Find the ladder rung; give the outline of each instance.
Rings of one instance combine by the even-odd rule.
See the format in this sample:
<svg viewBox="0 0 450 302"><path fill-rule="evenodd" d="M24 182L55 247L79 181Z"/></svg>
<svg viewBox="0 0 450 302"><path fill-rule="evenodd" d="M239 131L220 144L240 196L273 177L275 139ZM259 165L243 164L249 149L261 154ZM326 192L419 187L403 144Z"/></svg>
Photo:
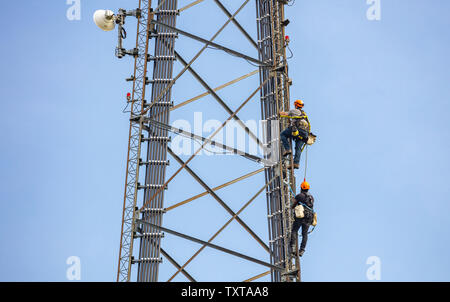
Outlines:
<svg viewBox="0 0 450 302"><path fill-rule="evenodd" d="M146 208L141 211L142 212L154 212L152 213L157 212L166 213L166 210L162 208Z"/></svg>
<svg viewBox="0 0 450 302"><path fill-rule="evenodd" d="M256 18L257 21L259 21L265 18L267 18L271 16L268 14L265 15L259 18Z"/></svg>
<svg viewBox="0 0 450 302"><path fill-rule="evenodd" d="M285 263L286 261L285 260L281 260L281 261L275 263L276 266L279 266Z"/></svg>
<svg viewBox="0 0 450 302"><path fill-rule="evenodd" d="M152 36L178 36L178 33L176 32L158 32L154 33L153 31Z"/></svg>
<svg viewBox="0 0 450 302"><path fill-rule="evenodd" d="M158 38L158 37L162 36L178 38L178 33L174 32L170 32L156 33L152 32L150 35L150 38L154 38L154 37Z"/></svg>
<svg viewBox="0 0 450 302"><path fill-rule="evenodd" d="M265 119L269 121L276 120L278 119L278 116L277 115L273 115L266 118L268 119Z"/></svg>
<svg viewBox="0 0 450 302"><path fill-rule="evenodd" d="M280 187L276 187L272 189L267 191L266 194L270 194L276 191L280 190Z"/></svg>
<svg viewBox="0 0 450 302"><path fill-rule="evenodd" d="M153 80L148 80L147 83L152 83L159 82L163 83L161 82L170 82L174 79L151 79Z"/></svg>
<svg viewBox="0 0 450 302"><path fill-rule="evenodd" d="M261 99L265 99L275 94L273 93L275 92L270 92L272 93L269 93L265 95L260 97Z"/></svg>
<svg viewBox="0 0 450 302"><path fill-rule="evenodd" d="M138 189L158 189L162 187L164 185L162 184L154 184L140 185L138 182ZM166 185L165 190L167 190L167 186Z"/></svg>
<svg viewBox="0 0 450 302"><path fill-rule="evenodd" d="M156 14L177 14L180 12L177 10L158 10L158 11L154 13Z"/></svg>
<svg viewBox="0 0 450 302"><path fill-rule="evenodd" d="M137 234L133 237L136 238L146 238L155 237L159 237L163 238L164 237L164 233L140 233L142 234Z"/></svg>
<svg viewBox="0 0 450 302"><path fill-rule="evenodd" d="M284 275L289 275L296 274L299 270L297 267L296 269L288 271L285 272L280 275L286 276Z"/></svg>
<svg viewBox="0 0 450 302"><path fill-rule="evenodd" d="M271 214L268 215L268 218L271 218L277 215L283 214L282 213L282 211L279 211L275 212Z"/></svg>
<svg viewBox="0 0 450 302"><path fill-rule="evenodd" d="M260 43L270 39L272 37L269 36L267 37L266 37L260 40L258 40L258 43Z"/></svg>
<svg viewBox="0 0 450 302"><path fill-rule="evenodd" d="M170 142L171 140L171 138L170 137L156 136L151 136L147 138L143 138L142 141L159 141Z"/></svg>
<svg viewBox="0 0 450 302"><path fill-rule="evenodd" d="M173 105L173 101L169 101L171 102L158 102L153 104L153 105L146 103L145 102L144 107L155 106L168 106L172 107Z"/></svg>
<svg viewBox="0 0 450 302"><path fill-rule="evenodd" d="M151 160L149 161L145 161L147 162L141 161L140 161L139 165L168 165L166 166L170 165L170 161L168 160L164 161L160 160Z"/></svg>
<svg viewBox="0 0 450 302"><path fill-rule="evenodd" d="M133 264L138 263L148 263L157 262L161 263L162 262L162 258L143 258L136 260L132 260L132 262Z"/></svg>
<svg viewBox="0 0 450 302"><path fill-rule="evenodd" d="M279 237L274 238L276 239L270 240L268 241L271 243L272 243L276 241L282 240L283 238L283 236L279 236Z"/></svg>
<svg viewBox="0 0 450 302"><path fill-rule="evenodd" d="M176 57L174 56L167 56L163 55L157 56L150 56L149 54L148 61L155 60L176 60Z"/></svg>

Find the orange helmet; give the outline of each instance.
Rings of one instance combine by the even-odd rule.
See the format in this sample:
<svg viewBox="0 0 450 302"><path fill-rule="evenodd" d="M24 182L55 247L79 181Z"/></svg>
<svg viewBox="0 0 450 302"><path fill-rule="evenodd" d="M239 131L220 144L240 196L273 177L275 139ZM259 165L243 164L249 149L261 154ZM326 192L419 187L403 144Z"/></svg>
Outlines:
<svg viewBox="0 0 450 302"><path fill-rule="evenodd" d="M294 102L294 106L297 108L303 108L304 104L302 100L299 99Z"/></svg>
<svg viewBox="0 0 450 302"><path fill-rule="evenodd" d="M304 190L309 190L310 188L310 184L308 182L304 181L301 185L301 189Z"/></svg>

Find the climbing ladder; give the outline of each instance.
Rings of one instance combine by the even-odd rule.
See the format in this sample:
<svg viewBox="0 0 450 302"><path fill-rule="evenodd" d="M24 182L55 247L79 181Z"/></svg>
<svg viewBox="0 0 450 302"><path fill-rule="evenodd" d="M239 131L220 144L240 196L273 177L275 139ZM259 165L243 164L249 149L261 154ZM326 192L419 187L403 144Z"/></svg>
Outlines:
<svg viewBox="0 0 450 302"><path fill-rule="evenodd" d="M167 86L172 80L174 53L174 45L176 33L166 27L155 25L155 17L157 22L175 26L177 12L177 0L159 0L157 9L153 12L151 0L139 0L139 7L142 13L138 21L134 75L127 81L133 81L133 90L131 98L130 123L130 128L122 226L117 281L130 281L132 269L132 264L138 264L137 281L157 281L159 264L162 260L160 253L166 254L161 248L161 239L164 235L160 230L145 224L136 225L136 221L140 215L142 221L161 226L164 212L164 190L160 190L164 184L166 167L170 164L167 158L167 145L170 140L167 130L159 128L150 127L145 117L167 124L169 120L170 107L172 106L171 97L171 88ZM133 247L135 240L140 240L139 253L135 259ZM145 183L141 185L139 181L141 167L145 167ZM151 84L151 103L146 102L146 87ZM149 64L153 64L153 72L152 79L148 80L148 68ZM138 196L143 196L143 203L141 208L137 207ZM150 41L154 41L155 48L153 54L150 53ZM145 148L147 153L145 161L140 157Z"/></svg>
<svg viewBox="0 0 450 302"><path fill-rule="evenodd" d="M260 67L260 79L262 83L274 75L268 82L261 91L261 105L262 119L268 123L278 123L278 127L267 127L267 142L279 141L280 131L288 126L287 121L279 121L279 111L288 111L290 102L289 93L290 81L288 75L288 69L286 55L285 35L284 28L281 24L284 19L284 6L283 1L271 0L257 0L257 14L259 57L261 61L273 63L269 66ZM286 161L281 158L281 147L280 145L278 165L266 168L266 183L274 177L276 178L267 189L266 195L267 199L269 235L271 254L271 264L284 267L284 272L271 270L272 282L289 281L300 281L300 262L298 257L293 258L289 251L290 231L293 219L290 207L290 202L293 196L289 189L289 185L295 189L295 177L292 170L288 171ZM292 165L292 154L290 160Z"/></svg>
<svg viewBox="0 0 450 302"><path fill-rule="evenodd" d="M235 19L218 0L213 0L254 46L258 50L259 61L213 42L214 38L227 24L223 26L211 40L206 40L176 28L176 21L179 13L201 2L197 1L177 10L178 0L158 0L153 10L151 0L139 0L139 7L142 13L138 17L136 48L131 54L135 56L134 73L128 80L133 82L133 91L129 102L130 108L130 126L121 236L117 281L131 281L133 263L137 265L137 281L148 282L158 282L159 268L163 256L191 281L196 280L184 270L185 265L181 266L161 247L161 240L167 232L269 267L272 282L293 281L301 281L299 257L292 257L289 251L290 231L293 219L289 204L295 193L290 191L289 186L295 189L295 179L293 171L286 168L288 161L282 159L279 143L280 131L287 126L287 121L279 121L279 111L289 111L289 80L286 53L286 43L283 22L285 0L256 0L258 40L256 44ZM259 90L261 102L261 118L267 124L265 142L269 145L277 144L277 151L265 155L265 159L253 158L245 153L241 155L254 161L265 163L270 162L265 167L265 186L261 191L266 190L269 237L269 247L264 243L214 192L187 164L196 154L185 162L175 155L168 146L170 140L169 133L173 128L161 126L169 124L172 105L171 89L176 80L186 71L190 72L237 123L243 124L236 114L242 107L232 111L215 92L193 69L191 64L208 45L218 48L259 65L260 87L241 105L244 106ZM227 211L270 255L270 264L221 247L163 227L163 215L168 209L164 208L164 193L170 181L176 176L178 172L166 181L166 169L169 164L167 152L182 166L179 171L184 169L209 192ZM201 42L206 45L189 64L173 49L179 33ZM173 65L176 59L184 66L183 72L173 77ZM244 127L248 135L260 145L263 144L248 128ZM150 102L146 102L146 87L151 84ZM139 248L133 249L135 240L139 240ZM247 280L253 280L265 275L263 273ZM246 0L236 14L250 1ZM137 200L142 198L142 205L138 206ZM201 141L206 143L206 139L200 137ZM292 154L288 160L292 163ZM277 159L273 165L273 156ZM140 158L145 153L145 159ZM154 50L150 49L154 43ZM153 74L149 75L151 69Z"/></svg>

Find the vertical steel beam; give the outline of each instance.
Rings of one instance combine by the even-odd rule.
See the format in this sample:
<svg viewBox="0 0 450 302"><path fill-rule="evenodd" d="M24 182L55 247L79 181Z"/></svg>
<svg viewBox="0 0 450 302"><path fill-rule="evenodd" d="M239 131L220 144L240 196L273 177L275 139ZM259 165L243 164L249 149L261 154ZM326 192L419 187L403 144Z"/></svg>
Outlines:
<svg viewBox="0 0 450 302"><path fill-rule="evenodd" d="M131 109L131 114L129 136L125 186L120 245L118 266L117 281L130 281L133 255L135 212L138 191L139 169L139 161L141 150L142 125L133 118L140 115L144 110L145 86L147 67L148 41L148 31L151 0L140 0L139 4L142 14L138 19L136 43L138 54L135 58L133 81L133 87Z"/></svg>
<svg viewBox="0 0 450 302"><path fill-rule="evenodd" d="M272 122L279 123L281 131L287 125L278 121L278 113L289 109L289 93L287 81L287 65L284 41L284 30L281 24L283 16L284 5L276 0L256 0L257 25L259 58L263 62L270 63L272 67L260 66L260 81L264 83L265 79L270 79L261 91L261 119L267 121L267 126ZM280 157L278 165L266 169L266 182L275 177L275 181L268 187L266 192L267 200L269 241L271 252L271 264L285 267L285 272L291 268L292 262L287 248L291 221L290 212L287 205L292 197L283 180L284 178L288 178L288 183L292 184L295 180L292 171L289 176L283 169ZM271 277L273 282L290 281L290 277L284 278L281 272L272 270ZM272 128L268 127L266 131L266 141L271 142L279 138L279 133L272 133ZM280 73L274 70L284 65ZM275 75L271 79L271 74Z"/></svg>
<svg viewBox="0 0 450 302"><path fill-rule="evenodd" d="M166 182L166 165L160 162L167 162L168 142L168 129L154 127L144 140L143 129L152 127L147 120L155 120L163 124L170 124L171 88L177 78L187 70L193 72L191 65L206 47L202 49L190 63L182 62L185 66L182 72L173 79L173 62L177 56L183 61L174 49L176 34L171 28L175 28L177 15L177 0L158 0L158 8L153 12L151 8L151 0L138 0L142 13L138 20L138 33L136 39L138 54L135 58L127 164L117 281L130 281L132 263L138 263L137 280L145 282L158 282L160 255L168 255L161 247L164 206L164 189L177 173ZM256 6L258 40L257 45L259 60L267 65L259 67L261 85L254 93L260 90L262 121L279 123L281 130L287 123L278 121L278 112L289 110L289 90L284 33L284 29L281 23L284 18L284 4L277 0L255 0ZM269 242L268 248L259 238L254 238L270 252L271 281L300 281L300 272L296 275L285 275L295 262L289 254L287 248L292 216L288 206L291 196L287 186L295 187L295 180L293 172L287 173L282 164L265 168ZM256 44L233 17L247 4L248 0L232 15L216 0L216 2L229 18L228 22L212 37L211 42L231 20L251 43ZM266 141L271 142L279 138L279 132L268 126ZM133 253L134 240L140 238L138 259L134 260ZM143 190L143 207L138 211L136 207L139 190ZM145 180L142 186L139 181L140 166L145 166ZM135 236L135 225L137 220L143 222L140 236ZM154 55L149 57L149 41L154 38L155 45ZM148 81L147 72L149 61L153 61L152 79ZM151 99L149 103L145 102L146 88L151 83ZM159 23L168 26L156 26L155 30L150 26L155 14ZM227 110L231 115L229 119L235 118L236 113L247 103L251 96L234 112ZM214 97L215 93L199 76L197 78ZM141 146L146 147L146 162L141 160ZM217 197L213 191L206 186L207 190L213 197ZM181 167L189 169L186 165L197 153L196 153ZM175 260L170 257L170 261L179 267ZM299 262L297 257L297 267L299 270ZM192 276L186 276L192 281ZM147 119L142 119L145 114Z"/></svg>
<svg viewBox="0 0 450 302"><path fill-rule="evenodd" d="M151 32L150 38L154 38L155 48L153 56L149 56L153 62L153 71L152 80L147 83L152 85L151 101L153 105L147 113L148 118L167 125L169 120L171 102L171 88L167 86L171 82L173 74L174 48L176 33L169 27L175 27L177 15L177 0L158 0L157 22L161 24L167 24L168 26L155 25L155 30ZM153 134L147 136L147 147L145 181L143 203L156 193L151 203L142 210L142 220L159 226L163 225L164 190L157 190L165 183L166 169L167 165L158 163L167 161L168 130L161 128L153 128ZM157 282L160 262L161 236L153 238L141 237L140 242L139 261L137 281L142 282ZM159 230L145 224L143 228L145 233L159 233ZM156 99L162 91L166 91L162 97ZM160 138L156 140L149 139L152 138Z"/></svg>

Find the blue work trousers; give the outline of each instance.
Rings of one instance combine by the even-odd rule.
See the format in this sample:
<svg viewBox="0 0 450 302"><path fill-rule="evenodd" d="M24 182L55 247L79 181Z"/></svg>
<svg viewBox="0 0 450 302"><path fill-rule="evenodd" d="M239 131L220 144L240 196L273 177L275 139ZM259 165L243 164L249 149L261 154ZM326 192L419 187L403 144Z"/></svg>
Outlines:
<svg viewBox="0 0 450 302"><path fill-rule="evenodd" d="M283 146L285 150L291 150L289 139L292 138L295 144L295 151L294 158L293 160L294 164L299 164L300 160L301 150L306 141L308 137L308 132L302 129L298 129L299 133L299 135L303 138L301 139L298 137L294 137L292 134L292 129L293 128L289 127L282 132L280 136Z"/></svg>

